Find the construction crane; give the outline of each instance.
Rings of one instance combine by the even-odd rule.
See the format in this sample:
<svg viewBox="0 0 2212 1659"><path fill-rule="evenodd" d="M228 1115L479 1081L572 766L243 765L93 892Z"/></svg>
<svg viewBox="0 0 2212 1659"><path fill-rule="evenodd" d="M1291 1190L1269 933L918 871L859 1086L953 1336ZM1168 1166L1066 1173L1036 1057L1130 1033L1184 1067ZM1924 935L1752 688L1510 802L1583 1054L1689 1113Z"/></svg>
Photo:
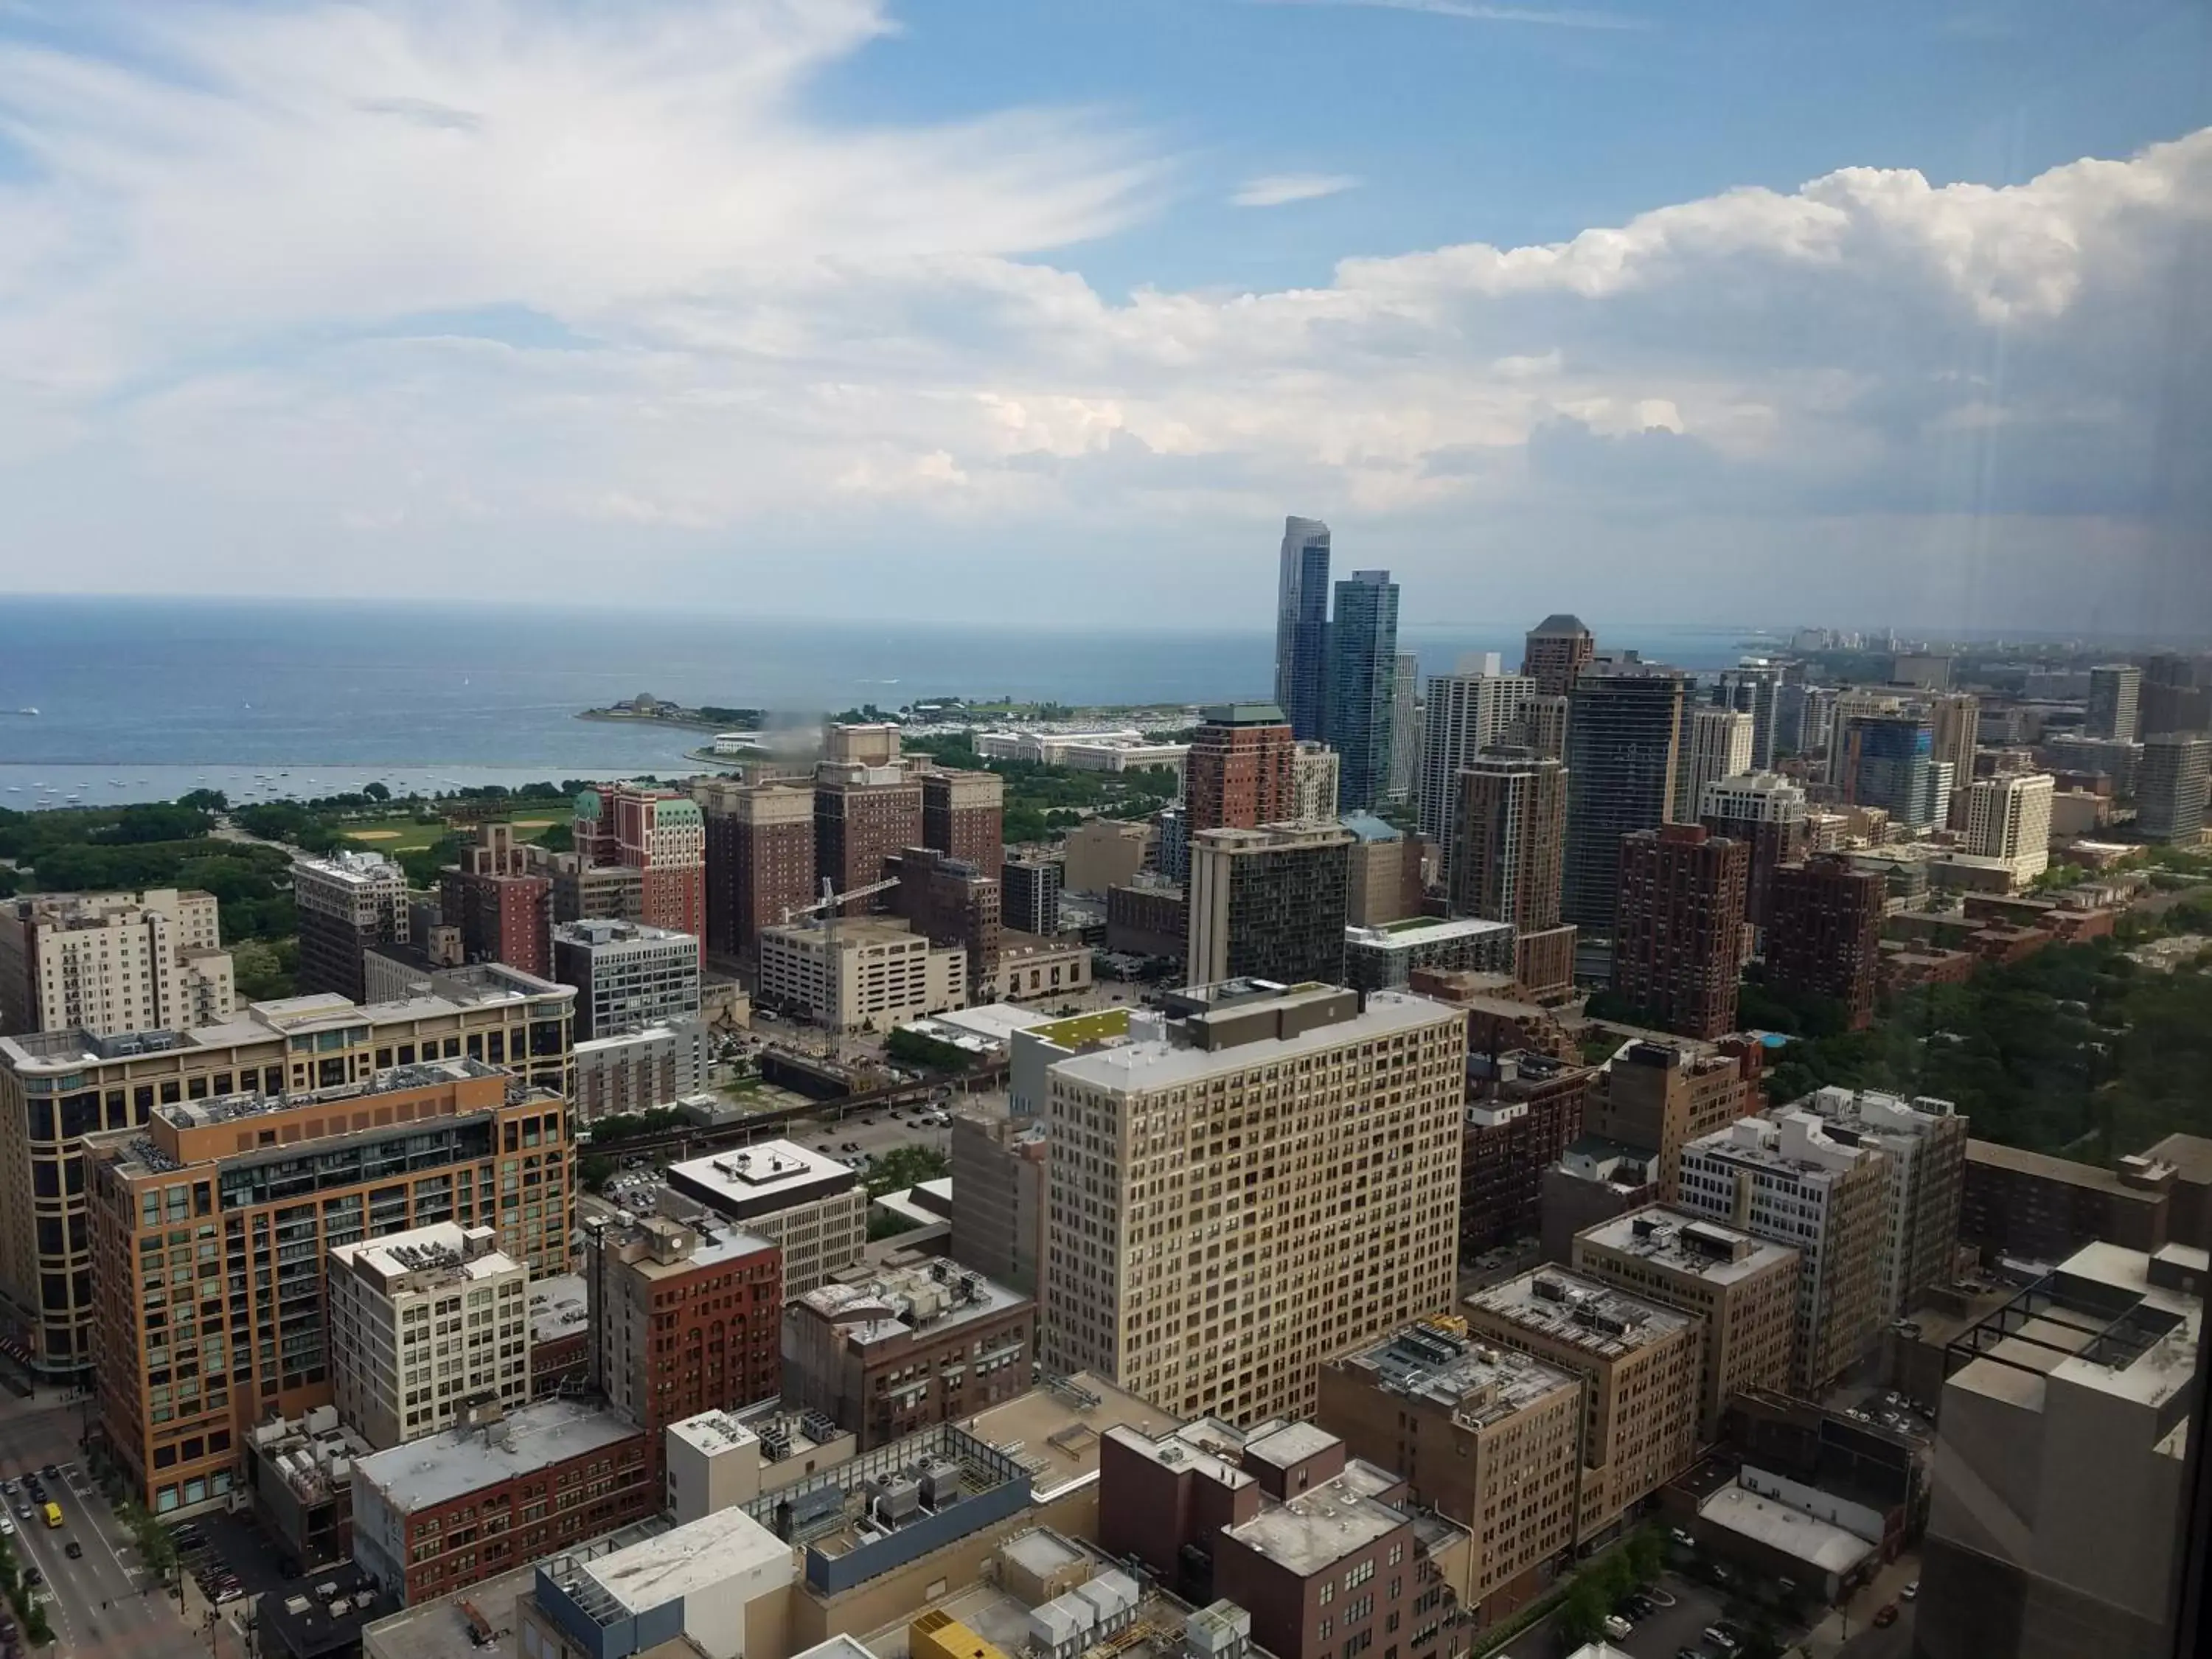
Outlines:
<svg viewBox="0 0 2212 1659"><path fill-rule="evenodd" d="M841 1051L843 1011L842 1006L842 982L841 969L836 952L836 923L843 905L899 886L897 878L884 880L836 894L832 879L825 875L821 880L822 897L809 906L786 908L783 913L784 923L821 911L824 939L824 981L829 992L830 1051L834 1059Z"/></svg>

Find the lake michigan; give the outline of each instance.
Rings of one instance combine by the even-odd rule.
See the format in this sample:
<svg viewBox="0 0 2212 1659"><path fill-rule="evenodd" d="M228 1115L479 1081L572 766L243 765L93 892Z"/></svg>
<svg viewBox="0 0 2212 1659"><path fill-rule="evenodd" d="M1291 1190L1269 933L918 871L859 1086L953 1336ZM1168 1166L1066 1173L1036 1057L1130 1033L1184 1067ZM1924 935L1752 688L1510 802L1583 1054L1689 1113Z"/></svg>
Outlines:
<svg viewBox="0 0 2212 1659"><path fill-rule="evenodd" d="M0 599L10 646L0 659L0 806L168 799L198 787L298 796L327 795L380 778L399 793L483 783L699 771L684 755L702 735L576 720L578 710L645 692L684 702L762 708L804 717L872 702L886 708L934 694L1095 703L1175 703L1267 696L1272 684L1272 628L1212 633L1103 631L812 621L474 605L27 597ZM1709 671L1734 663L1754 629L1613 624L1591 617L1601 648L1632 647L1686 668ZM1400 646L1419 655L1424 674L1448 670L1465 653L1497 650L1514 667L1529 618L1503 619L1495 628L1404 626Z"/></svg>

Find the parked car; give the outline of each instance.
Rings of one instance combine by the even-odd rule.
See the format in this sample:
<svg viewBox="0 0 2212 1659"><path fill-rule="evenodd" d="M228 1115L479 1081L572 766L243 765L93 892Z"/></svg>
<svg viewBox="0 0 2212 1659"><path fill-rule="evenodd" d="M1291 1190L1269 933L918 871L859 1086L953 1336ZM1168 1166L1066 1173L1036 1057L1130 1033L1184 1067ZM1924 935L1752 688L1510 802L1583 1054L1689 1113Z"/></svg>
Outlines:
<svg viewBox="0 0 2212 1659"><path fill-rule="evenodd" d="M1899 1601L1908 1602L1916 1600L1919 1591L1919 1583L1917 1579L1907 1583L1899 1593Z"/></svg>
<svg viewBox="0 0 2212 1659"><path fill-rule="evenodd" d="M1609 1615L1604 1621L1602 1627L1608 1641L1618 1643L1624 1640L1632 1633L1633 1627L1630 1621L1617 1615Z"/></svg>
<svg viewBox="0 0 2212 1659"><path fill-rule="evenodd" d="M1669 1535L1675 1543L1686 1548L1694 1547L1693 1537L1682 1528L1670 1528Z"/></svg>
<svg viewBox="0 0 2212 1659"><path fill-rule="evenodd" d="M1875 1627L1886 1627L1894 1623L1899 1615L1899 1607L1893 1602L1884 1604L1874 1615L1872 1622Z"/></svg>
<svg viewBox="0 0 2212 1659"><path fill-rule="evenodd" d="M0 1536L12 1536L17 1529L14 1521L3 1515L0 1515Z"/></svg>
<svg viewBox="0 0 2212 1659"><path fill-rule="evenodd" d="M1729 1628L1718 1625L1706 1627L1702 1633L1703 1639L1710 1646L1723 1655L1734 1654L1741 1644Z"/></svg>
<svg viewBox="0 0 2212 1659"><path fill-rule="evenodd" d="M40 1473L47 1480L58 1480L61 1477L61 1470L56 1464L49 1463L42 1467Z"/></svg>

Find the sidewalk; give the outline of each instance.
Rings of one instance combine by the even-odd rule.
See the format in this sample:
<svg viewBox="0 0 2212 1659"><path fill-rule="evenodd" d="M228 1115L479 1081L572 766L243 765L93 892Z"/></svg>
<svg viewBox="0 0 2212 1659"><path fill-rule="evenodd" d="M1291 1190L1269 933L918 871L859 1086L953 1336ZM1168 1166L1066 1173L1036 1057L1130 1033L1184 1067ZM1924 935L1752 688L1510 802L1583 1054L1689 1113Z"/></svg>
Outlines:
<svg viewBox="0 0 2212 1659"><path fill-rule="evenodd" d="M1856 1638L1872 1627L1873 1616L1885 1604L1897 1601L1904 1587L1920 1577L1920 1563L1916 1551L1906 1551L1895 1561L1882 1566L1870 1583L1854 1594L1848 1604L1848 1638L1845 1633L1846 1615L1832 1608L1803 1641L1816 1659L1834 1659L1850 1639Z"/></svg>

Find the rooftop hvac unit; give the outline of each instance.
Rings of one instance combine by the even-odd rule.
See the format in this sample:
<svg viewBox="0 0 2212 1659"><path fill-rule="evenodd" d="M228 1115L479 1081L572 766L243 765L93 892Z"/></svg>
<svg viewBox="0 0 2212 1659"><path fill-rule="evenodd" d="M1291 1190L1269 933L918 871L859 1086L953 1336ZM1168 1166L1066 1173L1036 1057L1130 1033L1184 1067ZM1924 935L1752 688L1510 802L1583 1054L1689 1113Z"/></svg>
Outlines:
<svg viewBox="0 0 2212 1659"><path fill-rule="evenodd" d="M1531 1281L1531 1294L1537 1298L1548 1301L1561 1302L1568 1299L1566 1287L1558 1280L1539 1275Z"/></svg>
<svg viewBox="0 0 2212 1659"><path fill-rule="evenodd" d="M957 1501L960 1498L961 1474L958 1465L948 1460L938 1460L928 1464L922 1469L920 1485L924 1500L933 1509L941 1509Z"/></svg>
<svg viewBox="0 0 2212 1659"><path fill-rule="evenodd" d="M834 1484L825 1484L802 1490L789 1499L794 1524L805 1525L820 1520L842 1509L844 1495L843 1489Z"/></svg>
<svg viewBox="0 0 2212 1659"><path fill-rule="evenodd" d="M1218 1601L1189 1614L1185 1622L1185 1645L1194 1659L1241 1659L1250 1649L1250 1614L1233 1601Z"/></svg>
<svg viewBox="0 0 2212 1659"><path fill-rule="evenodd" d="M758 1441L764 1456L770 1462L781 1461L790 1455L792 1445L787 1430L781 1423L764 1426L758 1436Z"/></svg>
<svg viewBox="0 0 2212 1659"><path fill-rule="evenodd" d="M817 1409L810 1409L801 1414L800 1427L806 1437L818 1445L836 1437L841 1431L832 1418Z"/></svg>
<svg viewBox="0 0 2212 1659"><path fill-rule="evenodd" d="M1637 1217L1632 1223L1632 1232L1637 1238L1648 1238L1656 1229L1658 1224L1656 1218L1649 1217Z"/></svg>
<svg viewBox="0 0 2212 1659"><path fill-rule="evenodd" d="M1134 1617L1141 1597L1139 1588L1127 1574L1117 1569L1108 1569L1068 1593L1087 1602L1095 1611L1097 1632L1101 1638L1110 1637L1127 1626Z"/></svg>
<svg viewBox="0 0 2212 1659"><path fill-rule="evenodd" d="M921 1484L910 1478L901 1476L869 1482L870 1510L887 1527L896 1528L915 1518L920 1513L921 1493Z"/></svg>

